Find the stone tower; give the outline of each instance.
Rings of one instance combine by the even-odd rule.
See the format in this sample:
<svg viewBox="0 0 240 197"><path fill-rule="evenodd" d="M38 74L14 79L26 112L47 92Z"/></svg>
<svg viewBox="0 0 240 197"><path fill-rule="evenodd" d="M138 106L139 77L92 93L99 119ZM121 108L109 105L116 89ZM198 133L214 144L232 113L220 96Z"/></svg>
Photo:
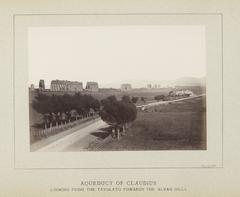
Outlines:
<svg viewBox="0 0 240 197"><path fill-rule="evenodd" d="M43 79L40 79L39 84L39 90L44 90L45 88L45 84Z"/></svg>
<svg viewBox="0 0 240 197"><path fill-rule="evenodd" d="M35 87L34 88L34 84L31 84L30 89L32 91L34 91Z"/></svg>

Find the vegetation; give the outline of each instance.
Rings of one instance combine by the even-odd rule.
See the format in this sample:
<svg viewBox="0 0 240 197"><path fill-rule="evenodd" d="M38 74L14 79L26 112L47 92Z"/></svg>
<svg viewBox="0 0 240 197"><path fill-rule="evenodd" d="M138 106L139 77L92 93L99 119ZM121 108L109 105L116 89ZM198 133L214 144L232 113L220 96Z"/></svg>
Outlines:
<svg viewBox="0 0 240 197"><path fill-rule="evenodd" d="M173 91L169 91L168 96L171 96L169 97L174 96L174 92Z"/></svg>
<svg viewBox="0 0 240 197"><path fill-rule="evenodd" d="M144 97L141 97L141 101L145 103L146 103L146 101Z"/></svg>
<svg viewBox="0 0 240 197"><path fill-rule="evenodd" d="M121 100L117 100L115 96L110 96L101 101L102 107L100 111L100 115L103 121L107 122L109 125L113 126L113 130L117 132L118 140L120 131L123 131L123 134L125 134L127 129L131 123L135 120L137 115L137 111L136 107L131 100L129 96L123 96Z"/></svg>
<svg viewBox="0 0 240 197"><path fill-rule="evenodd" d="M129 130L129 134L117 142L115 141L111 141L105 144L101 148L101 150L106 151L110 150L114 151L115 150L206 150L206 102L205 97L202 98L197 98L174 103L170 105L161 105L154 107L155 109L150 112L139 112L137 118L134 122ZM93 150L98 150L94 147L89 147Z"/></svg>
<svg viewBox="0 0 240 197"><path fill-rule="evenodd" d="M79 93L74 94L76 95L63 94L65 95L46 95L42 93L38 93L33 101L32 105L35 110L39 113L43 115L44 123L47 124L51 124L51 123L55 124L60 122L71 121L75 120L81 117L92 115L94 112L99 111L100 106L100 102L96 99L90 95L82 95Z"/></svg>
<svg viewBox="0 0 240 197"><path fill-rule="evenodd" d="M153 98L158 101L162 100L162 101L166 100L166 99L165 95L158 95Z"/></svg>
<svg viewBox="0 0 240 197"><path fill-rule="evenodd" d="M132 102L132 103L136 104L139 98L138 97L134 97L134 95L131 100Z"/></svg>

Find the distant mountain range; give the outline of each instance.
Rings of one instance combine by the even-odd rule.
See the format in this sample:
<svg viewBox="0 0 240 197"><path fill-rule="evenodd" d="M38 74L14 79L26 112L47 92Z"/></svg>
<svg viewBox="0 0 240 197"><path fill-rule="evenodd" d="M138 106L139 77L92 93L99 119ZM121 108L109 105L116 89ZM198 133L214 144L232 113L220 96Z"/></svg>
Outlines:
<svg viewBox="0 0 240 197"><path fill-rule="evenodd" d="M121 84L127 83L131 84L133 88L147 88L147 85L150 84L153 86L156 84L156 85L160 85L161 87L174 86L206 86L206 77L197 78L193 77L183 77L173 80L125 80L123 81L106 84L99 84L100 86L100 88L120 88Z"/></svg>

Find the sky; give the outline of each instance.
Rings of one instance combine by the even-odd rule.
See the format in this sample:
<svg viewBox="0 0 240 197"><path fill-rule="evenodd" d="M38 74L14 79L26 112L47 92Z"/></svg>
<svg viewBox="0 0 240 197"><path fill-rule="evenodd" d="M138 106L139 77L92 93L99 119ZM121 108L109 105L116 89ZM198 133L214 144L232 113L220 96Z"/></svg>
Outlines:
<svg viewBox="0 0 240 197"><path fill-rule="evenodd" d="M205 26L196 26L192 25L184 26L142 26L70 26L30 27L28 30L28 53L29 83L38 86L39 80L44 78L46 87L49 87L51 80L57 79L61 80L80 81L85 85L87 81L97 81L102 88L106 84L136 81L136 80L143 81L152 80L150 81L170 80L182 77L202 77L206 76L206 49Z"/></svg>

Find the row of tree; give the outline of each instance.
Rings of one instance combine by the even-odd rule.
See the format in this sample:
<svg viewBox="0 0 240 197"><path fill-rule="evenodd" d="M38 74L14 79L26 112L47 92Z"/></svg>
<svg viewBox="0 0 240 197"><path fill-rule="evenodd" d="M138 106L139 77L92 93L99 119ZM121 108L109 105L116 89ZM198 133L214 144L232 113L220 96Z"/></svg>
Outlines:
<svg viewBox="0 0 240 197"><path fill-rule="evenodd" d="M56 125L63 122L69 121L73 121L85 116L90 116L97 112L99 114L103 121L107 122L109 125L113 126L114 130L118 132L118 136L121 131L125 134L127 129L132 122L136 119L137 113L137 109L135 104L139 97L134 97L124 96L118 101L115 96L110 96L100 101L96 99L90 95L84 95L77 93L74 95L65 94L63 95L47 95L42 93L38 93L35 98L32 105L37 112L42 114L44 119L45 125Z"/></svg>
<svg viewBox="0 0 240 197"><path fill-rule="evenodd" d="M55 114L59 112L68 112L74 109L79 113L77 114L83 115L87 114L91 108L95 111L98 111L100 107L100 102L96 99L90 95L83 95L79 93L77 93L74 95L65 94L63 95L47 95L42 93L38 93L33 102L33 108L38 112L42 114L49 113L55 113Z"/></svg>
<svg viewBox="0 0 240 197"><path fill-rule="evenodd" d="M94 113L99 111L100 107L100 102L96 99L90 95L82 95L79 93L74 94L76 95L63 94L65 95L47 95L42 93L38 93L33 101L32 105L35 110L43 115L43 118L45 127L53 126L59 124L77 120L77 119L82 118L88 116L92 116Z"/></svg>

